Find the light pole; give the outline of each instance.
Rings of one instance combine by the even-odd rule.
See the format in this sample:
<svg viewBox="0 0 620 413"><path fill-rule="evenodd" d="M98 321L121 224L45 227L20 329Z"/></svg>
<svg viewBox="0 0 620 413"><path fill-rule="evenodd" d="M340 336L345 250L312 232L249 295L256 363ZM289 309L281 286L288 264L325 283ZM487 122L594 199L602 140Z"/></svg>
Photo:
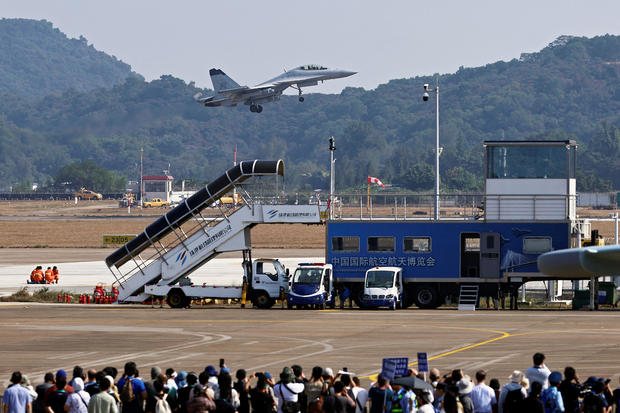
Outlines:
<svg viewBox="0 0 620 413"><path fill-rule="evenodd" d="M435 191L434 196L435 200L434 204L434 219L439 221L440 217L440 211L439 188L440 177L439 172L439 158L440 154L439 139L439 91L438 80L435 87L436 103L436 124L435 167ZM424 84L424 88L423 101L429 101L429 84Z"/></svg>
<svg viewBox="0 0 620 413"><path fill-rule="evenodd" d="M333 136L329 138L330 161L330 190L329 215L329 219L333 219L334 211L334 202L335 180L335 164L334 153L336 149L335 144L335 140Z"/></svg>

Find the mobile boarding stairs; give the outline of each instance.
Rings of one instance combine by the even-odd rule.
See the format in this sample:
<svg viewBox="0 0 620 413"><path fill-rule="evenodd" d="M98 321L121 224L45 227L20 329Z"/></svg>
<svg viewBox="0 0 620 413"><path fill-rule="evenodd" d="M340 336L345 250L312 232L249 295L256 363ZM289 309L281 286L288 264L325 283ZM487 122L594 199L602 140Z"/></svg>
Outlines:
<svg viewBox="0 0 620 413"><path fill-rule="evenodd" d="M250 229L258 223L321 223L321 217L318 205L279 205L274 202L262 203L261 197L250 197L251 185L240 185L250 178L270 176L277 178L284 175L284 164L282 160L274 161L242 161L235 166L153 222L143 232L107 257L105 262L115 278L119 291L118 302L143 302L151 296L145 293L145 286L155 283L173 285L222 252L231 251L243 251L251 249ZM218 200L233 190L239 191L243 200L241 205L226 210ZM207 214L206 208L214 205L219 209L219 215ZM260 183L253 189L264 189Z"/></svg>

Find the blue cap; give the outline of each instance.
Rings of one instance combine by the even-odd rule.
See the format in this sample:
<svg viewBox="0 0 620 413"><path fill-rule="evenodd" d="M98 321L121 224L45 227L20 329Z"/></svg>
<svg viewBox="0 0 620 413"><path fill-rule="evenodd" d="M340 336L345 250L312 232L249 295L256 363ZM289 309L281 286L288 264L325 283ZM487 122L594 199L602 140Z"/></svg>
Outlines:
<svg viewBox="0 0 620 413"><path fill-rule="evenodd" d="M264 372L264 376L268 379L272 379L272 375L268 372L266 372L268 371Z"/></svg>
<svg viewBox="0 0 620 413"><path fill-rule="evenodd" d="M220 370L220 372L222 372L230 374L230 372L229 368L225 367L222 367Z"/></svg>
<svg viewBox="0 0 620 413"><path fill-rule="evenodd" d="M174 380L178 387L183 387L187 384L186 380L187 376L187 373L184 371L180 371L177 375Z"/></svg>
<svg viewBox="0 0 620 413"><path fill-rule="evenodd" d="M556 370L549 375L548 379L551 384L559 384L562 380L562 374Z"/></svg>
<svg viewBox="0 0 620 413"><path fill-rule="evenodd" d="M62 378L66 379L67 375L65 370L61 369L57 371L56 376L57 380L58 378Z"/></svg>
<svg viewBox="0 0 620 413"><path fill-rule="evenodd" d="M205 368L206 373L210 376L216 376L218 375L217 370L213 367L215 366L210 365Z"/></svg>

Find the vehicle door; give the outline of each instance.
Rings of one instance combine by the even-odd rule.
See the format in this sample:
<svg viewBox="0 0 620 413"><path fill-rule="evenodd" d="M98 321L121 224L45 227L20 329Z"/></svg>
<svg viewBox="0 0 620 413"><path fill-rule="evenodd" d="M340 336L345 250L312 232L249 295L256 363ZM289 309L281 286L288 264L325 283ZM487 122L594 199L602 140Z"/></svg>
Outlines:
<svg viewBox="0 0 620 413"><path fill-rule="evenodd" d="M253 287L256 289L265 290L272 297L278 297L280 294L280 285L278 272L273 262L269 261L258 261L255 266L255 271L253 279L254 280Z"/></svg>
<svg viewBox="0 0 620 413"><path fill-rule="evenodd" d="M326 269L324 270L323 279L323 284L326 300L326 301L330 301L331 299L332 287L332 282L333 282L330 269Z"/></svg>
<svg viewBox="0 0 620 413"><path fill-rule="evenodd" d="M402 271L398 271L396 278L396 295L401 303L403 302L403 298L402 294L403 290L402 275Z"/></svg>
<svg viewBox="0 0 620 413"><path fill-rule="evenodd" d="M480 253L480 278L500 278L500 234L492 232L481 232Z"/></svg>

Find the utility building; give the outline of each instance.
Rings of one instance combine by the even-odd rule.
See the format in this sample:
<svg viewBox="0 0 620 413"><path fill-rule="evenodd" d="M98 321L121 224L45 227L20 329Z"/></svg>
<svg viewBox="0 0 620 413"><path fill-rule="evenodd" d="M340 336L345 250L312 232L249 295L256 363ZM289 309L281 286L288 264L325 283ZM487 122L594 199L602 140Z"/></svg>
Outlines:
<svg viewBox="0 0 620 413"><path fill-rule="evenodd" d="M170 202L170 198L172 191L173 176L168 175L163 175L159 176L142 176L143 184L143 200L147 201L156 198L160 198L165 201Z"/></svg>

